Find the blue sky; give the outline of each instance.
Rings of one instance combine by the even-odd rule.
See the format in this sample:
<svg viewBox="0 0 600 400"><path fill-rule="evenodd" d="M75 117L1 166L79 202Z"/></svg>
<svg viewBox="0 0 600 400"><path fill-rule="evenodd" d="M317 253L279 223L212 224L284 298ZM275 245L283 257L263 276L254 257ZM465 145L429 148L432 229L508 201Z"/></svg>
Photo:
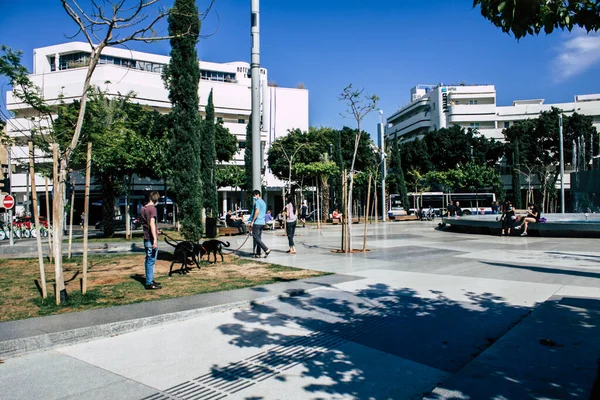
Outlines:
<svg viewBox="0 0 600 400"><path fill-rule="evenodd" d="M478 9L472 9L470 0L431 0L427 1L383 0L366 2L361 0L261 0L261 65L269 70L269 78L280 85L294 87L301 81L310 92L310 124L314 126L355 126L355 122L340 117L346 107L336 99L344 87L350 83L380 97L379 106L387 116L409 101L409 89L417 84L456 83L496 84L498 105L508 105L515 99L544 98L548 103L572 101L575 94L600 93L600 34L588 35L579 31L570 33L557 32L548 36L528 37L518 42L481 17ZM33 48L60 43L68 40L64 35L75 33L75 25L65 14L58 0L0 0L0 43L24 51L24 64L30 69ZM201 59L215 62L250 61L249 0L217 0L212 13L203 23L203 34L213 34L199 43L198 49ZM129 46L136 50L165 54L169 53L169 42L149 44L137 43ZM380 116L375 112L366 118L362 127L372 133ZM208 2L203 0L197 3L202 10ZM164 5L172 5L172 0L165 0ZM85 5L89 0L80 0Z"/></svg>

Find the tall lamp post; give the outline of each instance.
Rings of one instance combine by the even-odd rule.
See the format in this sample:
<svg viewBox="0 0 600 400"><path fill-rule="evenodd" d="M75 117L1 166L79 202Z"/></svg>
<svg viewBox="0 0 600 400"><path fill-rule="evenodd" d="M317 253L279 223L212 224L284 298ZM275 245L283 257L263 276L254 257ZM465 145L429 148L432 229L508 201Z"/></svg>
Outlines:
<svg viewBox="0 0 600 400"><path fill-rule="evenodd" d="M262 167L261 162L262 158L261 139L261 129L260 125L261 121L260 108L260 43L259 20L259 0L251 0L251 36L252 40L251 55L251 96L252 146L252 184L254 190L261 190L261 173Z"/></svg>
<svg viewBox="0 0 600 400"><path fill-rule="evenodd" d="M563 139L563 127L562 114L559 114L559 141L560 163L560 178L561 184L560 182L561 202L561 213L565 214L565 206L564 183L564 162Z"/></svg>
<svg viewBox="0 0 600 400"><path fill-rule="evenodd" d="M382 167L381 181L382 217L382 222L386 222L386 207L385 184L386 167L385 158L385 153L384 128L385 126L383 120L383 110L379 109L380 118L380 122L378 126L379 141L380 147L380 159Z"/></svg>

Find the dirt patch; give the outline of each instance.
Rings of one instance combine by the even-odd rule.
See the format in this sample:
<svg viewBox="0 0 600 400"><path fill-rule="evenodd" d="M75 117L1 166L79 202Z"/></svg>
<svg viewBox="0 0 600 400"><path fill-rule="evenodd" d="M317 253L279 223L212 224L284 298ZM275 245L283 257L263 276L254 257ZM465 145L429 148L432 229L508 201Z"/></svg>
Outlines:
<svg viewBox="0 0 600 400"><path fill-rule="evenodd" d="M0 260L0 321L4 321L132 303L248 287L324 275L317 271L304 270L242 259L226 254L224 261L212 265L202 261L200 270L195 267L185 275L175 273L169 278L168 273L171 262L168 255L162 254L156 264L155 271L155 280L162 284L163 289L155 291L146 291L144 287L144 255L128 255L90 256L88 272L88 294L82 297L80 290L83 272L81 257L64 261L64 277L70 298L68 304L57 307L54 303L54 271L52 265L46 264L45 269L47 283L48 299L42 301L36 283L40 278L38 259Z"/></svg>

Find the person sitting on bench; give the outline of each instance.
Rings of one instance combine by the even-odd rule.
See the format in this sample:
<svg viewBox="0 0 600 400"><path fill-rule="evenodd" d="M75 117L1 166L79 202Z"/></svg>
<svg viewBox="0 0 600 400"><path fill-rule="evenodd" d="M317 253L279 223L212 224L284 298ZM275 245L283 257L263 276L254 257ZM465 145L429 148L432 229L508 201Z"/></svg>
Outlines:
<svg viewBox="0 0 600 400"><path fill-rule="evenodd" d="M240 233L245 234L246 234L246 227L243 221L243 218L242 213L239 213L239 216L237 217L232 216L232 213L230 209L227 213L226 219L226 223L228 227L237 227Z"/></svg>
<svg viewBox="0 0 600 400"><path fill-rule="evenodd" d="M528 207L528 212L526 216L519 219L522 223L518 226L514 228L519 231L524 224L524 230L521 236L527 236L528 223L535 223L539 222L541 214L539 210L535 204L529 202Z"/></svg>
<svg viewBox="0 0 600 400"><path fill-rule="evenodd" d="M275 229L274 226L275 221L272 216L271 211L272 210L267 210L266 214L265 215L265 219L266 225L270 230L274 230Z"/></svg>

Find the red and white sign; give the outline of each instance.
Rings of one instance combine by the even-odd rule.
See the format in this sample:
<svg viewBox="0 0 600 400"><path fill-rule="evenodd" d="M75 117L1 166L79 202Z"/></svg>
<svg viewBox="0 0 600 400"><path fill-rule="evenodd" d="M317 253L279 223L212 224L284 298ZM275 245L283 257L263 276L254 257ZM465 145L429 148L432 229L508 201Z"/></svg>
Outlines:
<svg viewBox="0 0 600 400"><path fill-rule="evenodd" d="M3 200L3 207L7 209L12 209L14 206L15 202L14 198L10 195L6 195Z"/></svg>

